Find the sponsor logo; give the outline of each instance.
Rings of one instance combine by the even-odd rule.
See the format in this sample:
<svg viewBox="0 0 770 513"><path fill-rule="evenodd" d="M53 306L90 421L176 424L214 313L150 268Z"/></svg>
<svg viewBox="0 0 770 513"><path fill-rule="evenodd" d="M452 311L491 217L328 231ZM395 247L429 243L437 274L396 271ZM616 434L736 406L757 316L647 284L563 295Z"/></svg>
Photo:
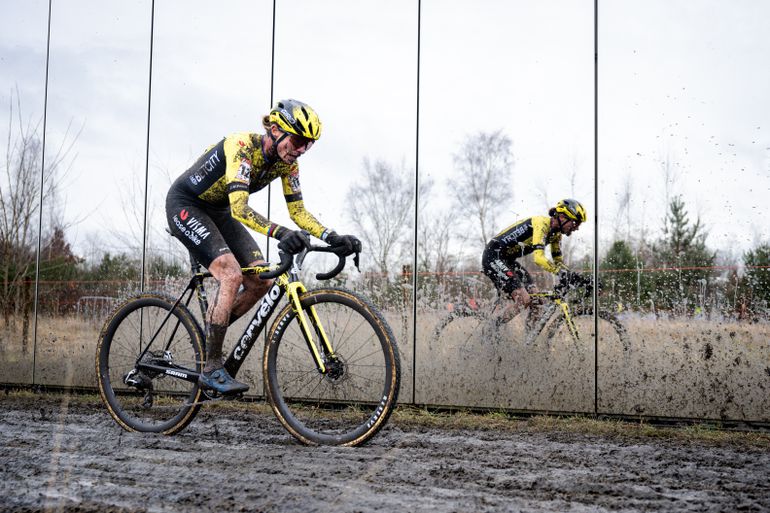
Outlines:
<svg viewBox="0 0 770 513"><path fill-rule="evenodd" d="M523 234L527 231L528 227L524 224L522 224L501 239L501 242L505 244L510 242L515 241Z"/></svg>
<svg viewBox="0 0 770 513"><path fill-rule="evenodd" d="M490 267L499 275L503 277L509 277L513 275L509 269L499 260L495 260L490 263Z"/></svg>
<svg viewBox="0 0 770 513"><path fill-rule="evenodd" d="M184 209L180 211L180 217L183 221L187 219L189 215L188 211L187 211Z"/></svg>
<svg viewBox="0 0 770 513"><path fill-rule="evenodd" d="M280 110L281 114L288 120L290 124L294 124L296 120L295 121L294 115L290 114L285 108Z"/></svg>
<svg viewBox="0 0 770 513"><path fill-rule="evenodd" d="M166 374L174 376L185 379L189 377L188 376L187 374L182 372L170 369L166 369L165 372Z"/></svg>
<svg viewBox="0 0 770 513"><path fill-rule="evenodd" d="M197 171L194 175L190 176L190 181L195 185L203 181L208 174L213 171L216 167L221 161L217 150L199 167Z"/></svg>
<svg viewBox="0 0 770 513"><path fill-rule="evenodd" d="M376 410L374 414L366 424L367 428L371 428L378 420L382 414L384 410L385 406L387 402L387 396L383 396L383 397Z"/></svg>
<svg viewBox="0 0 770 513"><path fill-rule="evenodd" d="M249 325L246 331L239 341L233 352L233 356L235 360L242 360L250 349L254 334L262 325L271 310L274 306L281 293L280 287L275 283L273 286L263 298L258 311L256 315Z"/></svg>
<svg viewBox="0 0 770 513"><path fill-rule="evenodd" d="M174 214L173 221L177 228L190 240L196 245L198 245L210 235L210 231L205 226L202 222L194 217L187 218L186 222L182 222L178 216Z"/></svg>

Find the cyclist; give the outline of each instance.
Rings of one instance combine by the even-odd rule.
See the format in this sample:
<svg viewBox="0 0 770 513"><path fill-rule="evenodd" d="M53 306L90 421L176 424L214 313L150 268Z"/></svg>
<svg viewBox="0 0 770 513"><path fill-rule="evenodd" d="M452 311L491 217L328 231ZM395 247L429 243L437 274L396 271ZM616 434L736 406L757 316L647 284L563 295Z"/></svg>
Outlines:
<svg viewBox="0 0 770 513"><path fill-rule="evenodd" d="M304 233L275 224L249 207L248 196L280 177L290 217L302 229L333 246L343 246L349 253L360 252L362 243L353 235L340 235L320 223L304 206L300 185L297 159L311 148L321 135L321 123L315 111L304 103L290 99L279 101L262 120L265 134L242 132L230 134L205 150L199 159L172 184L166 199L166 216L172 232L201 264L209 269L219 286L206 315L206 363L199 380L201 386L225 394L244 393L249 387L231 377L223 366L222 347L227 327L252 307L270 289L271 281L261 280L255 275L243 276L240 267L266 264L262 252L246 227L279 240L278 249L293 254L300 252L308 243Z"/></svg>
<svg viewBox="0 0 770 513"><path fill-rule="evenodd" d="M586 222L586 211L582 204L573 199L565 199L558 202L555 207L549 209L549 216L535 216L516 222L493 237L487 244L482 257L483 272L491 279L498 291L513 299L513 305L509 306L502 318L504 322L511 319L524 308L530 307L530 292L534 291L531 277L524 267L518 263L516 259L532 253L535 263L550 273L560 273L563 279L572 279L575 275L569 271L563 262L560 245L562 235L568 236L579 229L581 223ZM547 258L544 250L546 244L550 244L553 261Z"/></svg>

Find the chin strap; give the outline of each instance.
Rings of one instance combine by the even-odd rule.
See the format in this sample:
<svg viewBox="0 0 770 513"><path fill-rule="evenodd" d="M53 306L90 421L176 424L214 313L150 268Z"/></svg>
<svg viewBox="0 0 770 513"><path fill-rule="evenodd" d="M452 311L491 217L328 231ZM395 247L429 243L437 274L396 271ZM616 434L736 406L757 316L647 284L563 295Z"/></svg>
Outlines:
<svg viewBox="0 0 770 513"><path fill-rule="evenodd" d="M272 142L270 151L265 154L269 159L274 161L278 159L277 147L285 138L290 135L286 132L282 131L281 130L282 134L277 140L272 133L272 129L268 129L266 133Z"/></svg>
<svg viewBox="0 0 770 513"><path fill-rule="evenodd" d="M570 219L566 218L566 216L563 217L567 220L561 220L560 217L561 217L558 213L557 216L557 220L559 224L558 229L559 232L563 233L563 225L570 221Z"/></svg>

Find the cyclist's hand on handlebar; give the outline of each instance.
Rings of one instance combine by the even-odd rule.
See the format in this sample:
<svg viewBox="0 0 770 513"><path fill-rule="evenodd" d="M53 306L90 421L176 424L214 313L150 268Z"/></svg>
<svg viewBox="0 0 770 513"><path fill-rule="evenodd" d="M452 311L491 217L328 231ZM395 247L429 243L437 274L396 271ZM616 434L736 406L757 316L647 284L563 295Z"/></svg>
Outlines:
<svg viewBox="0 0 770 513"><path fill-rule="evenodd" d="M567 269L563 268L557 272L557 276L558 284L561 286L569 286L574 283L574 279L575 273Z"/></svg>
<svg viewBox="0 0 770 513"><path fill-rule="evenodd" d="M278 248L285 253L296 254L309 246L309 240L306 232L299 230L294 231L286 229L284 230L280 230L276 237L279 241Z"/></svg>
<svg viewBox="0 0 770 513"><path fill-rule="evenodd" d="M337 247L345 250L346 254L360 253L362 248L360 240L356 237L352 235L340 235L333 231L328 234L325 240L330 246Z"/></svg>
<svg viewBox="0 0 770 513"><path fill-rule="evenodd" d="M591 285L592 281L590 276L584 276L579 273L574 272L567 269L561 269L557 275L560 285L570 287L578 287L583 286L583 287Z"/></svg>

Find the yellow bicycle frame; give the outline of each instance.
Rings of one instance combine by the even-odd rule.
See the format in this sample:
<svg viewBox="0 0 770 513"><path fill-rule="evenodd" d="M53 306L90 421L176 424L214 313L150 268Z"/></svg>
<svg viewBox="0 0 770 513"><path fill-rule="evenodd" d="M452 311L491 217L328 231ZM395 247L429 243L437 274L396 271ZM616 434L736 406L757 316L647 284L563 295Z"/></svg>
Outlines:
<svg viewBox="0 0 770 513"><path fill-rule="evenodd" d="M301 304L300 297L306 290L305 286L299 281L290 282L287 273L276 278L278 283L287 293L289 301L300 325L301 330L309 349L315 360L318 369L322 374L326 374L326 367L325 362L320 353L318 348L319 346L314 339L313 330L317 334L324 349L325 354L330 357L334 357L334 352L328 337L313 306L303 308ZM306 317L306 311L309 312L310 324ZM311 323L314 330L309 329Z"/></svg>
<svg viewBox="0 0 770 513"><path fill-rule="evenodd" d="M541 292L529 294L532 297L552 300L560 308L564 318L564 320L570 332L575 339L579 341L580 339L579 333L575 324L572 318L571 312L568 303L551 292Z"/></svg>

